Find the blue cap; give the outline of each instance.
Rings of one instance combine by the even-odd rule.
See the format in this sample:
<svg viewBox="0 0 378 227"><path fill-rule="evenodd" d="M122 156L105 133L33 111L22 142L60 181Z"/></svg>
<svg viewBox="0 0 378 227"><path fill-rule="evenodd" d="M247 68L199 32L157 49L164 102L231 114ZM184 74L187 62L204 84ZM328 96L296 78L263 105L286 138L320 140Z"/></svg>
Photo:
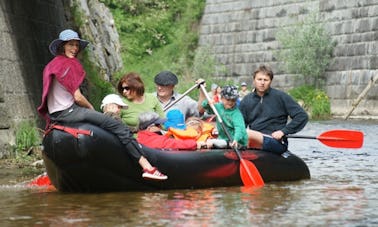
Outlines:
<svg viewBox="0 0 378 227"><path fill-rule="evenodd" d="M185 120L183 113L179 110L178 109L175 109L168 111L166 115L167 120L164 124L165 128L167 129L170 127L180 129L186 129Z"/></svg>

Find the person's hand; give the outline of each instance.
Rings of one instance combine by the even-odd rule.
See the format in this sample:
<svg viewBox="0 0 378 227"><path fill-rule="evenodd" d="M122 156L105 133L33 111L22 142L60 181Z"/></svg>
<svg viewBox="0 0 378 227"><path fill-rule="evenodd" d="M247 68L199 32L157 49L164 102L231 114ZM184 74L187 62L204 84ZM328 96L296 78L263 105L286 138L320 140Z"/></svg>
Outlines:
<svg viewBox="0 0 378 227"><path fill-rule="evenodd" d="M200 78L201 79L198 79L194 82L199 85L202 84L205 86L206 81L204 79Z"/></svg>
<svg viewBox="0 0 378 227"><path fill-rule="evenodd" d="M200 78L201 79L198 79L194 82L199 86L197 87L199 90L200 86L201 85L206 88L206 81L204 79Z"/></svg>
<svg viewBox="0 0 378 227"><path fill-rule="evenodd" d="M275 139L278 140L281 140L284 135L284 133L280 130L278 130L274 132L270 135Z"/></svg>
<svg viewBox="0 0 378 227"><path fill-rule="evenodd" d="M235 139L230 145L232 147L236 147L237 148L238 147L238 143Z"/></svg>

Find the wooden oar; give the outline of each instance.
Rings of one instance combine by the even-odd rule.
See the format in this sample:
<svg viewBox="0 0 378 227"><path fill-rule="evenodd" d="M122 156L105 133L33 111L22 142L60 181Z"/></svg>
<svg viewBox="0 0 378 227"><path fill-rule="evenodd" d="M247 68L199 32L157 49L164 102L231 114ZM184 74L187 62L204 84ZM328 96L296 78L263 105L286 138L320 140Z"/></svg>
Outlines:
<svg viewBox="0 0 378 227"><path fill-rule="evenodd" d="M289 138L312 139L316 139L323 143L324 144L331 147L344 148L361 148L363 144L363 140L364 136L363 132L355 130L331 130L322 133L318 136L314 137L314 136L289 135L286 136Z"/></svg>
<svg viewBox="0 0 378 227"><path fill-rule="evenodd" d="M243 159L237 147L234 146L233 149L237 155L240 161L240 176L244 185L244 186L248 187L255 186L260 187L264 186L264 182L258 170L254 164L251 161ZM211 100L203 84L200 84L200 88L204 94L209 103L209 104L217 118L219 122L227 136L228 140L232 142L233 140L217 110Z"/></svg>
<svg viewBox="0 0 378 227"><path fill-rule="evenodd" d="M198 84L193 85L191 88L190 88L177 99L170 103L168 104L170 105L165 106L163 109L163 111L165 111L172 107L174 105L182 99L189 93L195 89L196 88L198 88Z"/></svg>

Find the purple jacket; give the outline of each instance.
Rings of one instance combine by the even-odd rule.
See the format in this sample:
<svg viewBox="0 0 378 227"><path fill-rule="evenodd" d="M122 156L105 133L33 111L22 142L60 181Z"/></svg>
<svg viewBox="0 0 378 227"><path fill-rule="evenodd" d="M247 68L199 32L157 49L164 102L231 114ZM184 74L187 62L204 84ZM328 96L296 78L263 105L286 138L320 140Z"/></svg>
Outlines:
<svg viewBox="0 0 378 227"><path fill-rule="evenodd" d="M49 123L48 111L47 102L47 98L53 79L54 75L59 83L67 89L67 91L74 95L74 92L77 90L84 79L86 74L80 62L77 58L68 58L64 56L59 55L49 62L44 69L43 74L43 83L42 100L41 104L37 109L39 114L45 119L47 124Z"/></svg>

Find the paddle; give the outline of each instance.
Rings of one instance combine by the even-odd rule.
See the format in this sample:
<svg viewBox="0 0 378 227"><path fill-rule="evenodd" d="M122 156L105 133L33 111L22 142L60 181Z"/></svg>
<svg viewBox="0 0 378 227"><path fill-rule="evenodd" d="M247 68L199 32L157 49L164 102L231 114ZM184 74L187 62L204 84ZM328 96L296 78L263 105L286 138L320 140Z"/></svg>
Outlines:
<svg viewBox="0 0 378 227"><path fill-rule="evenodd" d="M240 176L244 185L248 187L255 186L261 187L264 186L264 182L258 170L254 164L251 161L243 159L237 147L234 146L233 149L237 155L240 161ZM229 141L233 141L233 140L217 110L211 100L203 84L200 84L200 88L208 101L210 106L211 107L219 122L223 129L226 134Z"/></svg>
<svg viewBox="0 0 378 227"><path fill-rule="evenodd" d="M318 140L324 144L331 147L344 148L361 148L363 144L363 136L364 138L363 132L354 130L332 130L321 133L319 136L315 137L311 136L291 135L287 135L288 138L314 139Z"/></svg>
<svg viewBox="0 0 378 227"><path fill-rule="evenodd" d="M168 105L163 108L163 111L165 111L172 107L174 105L182 99L189 93L196 88L198 88L198 84L193 85L191 88L190 88L177 99L172 102Z"/></svg>

